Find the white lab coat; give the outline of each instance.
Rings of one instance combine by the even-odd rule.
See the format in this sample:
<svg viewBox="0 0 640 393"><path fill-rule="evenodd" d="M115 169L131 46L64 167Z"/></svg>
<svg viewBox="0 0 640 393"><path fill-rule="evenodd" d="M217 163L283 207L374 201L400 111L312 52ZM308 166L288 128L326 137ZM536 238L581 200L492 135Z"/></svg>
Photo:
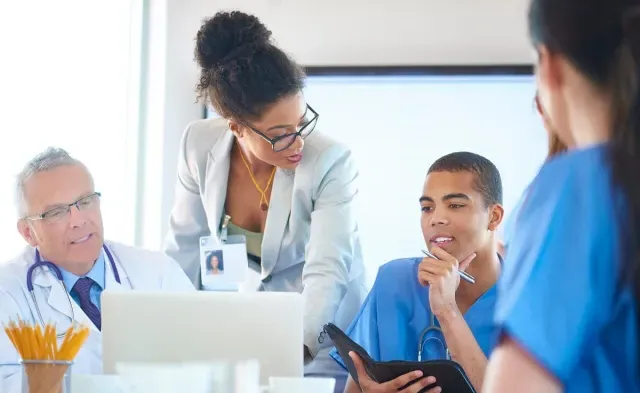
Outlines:
<svg viewBox="0 0 640 393"><path fill-rule="evenodd" d="M113 255L120 278L121 284L116 281L109 261L105 254L105 290L146 290L195 291L194 286L174 260L162 253L140 249L112 242L105 243ZM5 264L0 264L0 322L7 323L10 319L15 321L18 316L29 323L39 324L40 320L26 283L27 269L34 264L35 249L28 247L19 257ZM65 327L69 326L71 319L71 312L66 289L59 283L54 274L45 268L37 268L33 274L34 291L43 320ZM75 359L71 372L82 374L101 374L103 370L102 361L102 338L100 332L76 303L71 300L76 321L91 326L91 334ZM19 359L17 352L3 330L0 334L0 381L5 389L2 393L20 393L21 373L18 367L1 366L2 363L16 363Z"/></svg>

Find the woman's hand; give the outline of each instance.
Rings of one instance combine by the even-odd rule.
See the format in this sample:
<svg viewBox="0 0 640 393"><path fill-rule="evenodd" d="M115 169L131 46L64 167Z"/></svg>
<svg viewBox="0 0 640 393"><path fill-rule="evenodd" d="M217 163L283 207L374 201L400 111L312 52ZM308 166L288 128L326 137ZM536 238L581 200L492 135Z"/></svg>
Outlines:
<svg viewBox="0 0 640 393"><path fill-rule="evenodd" d="M405 374L385 383L378 383L371 379L366 370L364 364L361 359L353 350L349 355L353 361L358 375L358 382L363 393L417 393L428 386L436 382L435 377L429 376L424 378L421 371L415 371ZM436 386L423 393L441 393L441 388Z"/></svg>

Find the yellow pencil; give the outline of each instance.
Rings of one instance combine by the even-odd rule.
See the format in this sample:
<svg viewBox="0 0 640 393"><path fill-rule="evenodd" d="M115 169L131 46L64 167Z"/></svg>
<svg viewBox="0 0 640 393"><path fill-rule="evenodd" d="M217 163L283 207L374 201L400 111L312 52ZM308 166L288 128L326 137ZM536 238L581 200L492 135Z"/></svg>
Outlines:
<svg viewBox="0 0 640 393"><path fill-rule="evenodd" d="M64 363L73 361L90 335L90 329L86 326L71 325L66 331L62 343L58 343L57 329L55 325L47 324L43 326L39 324L33 325L18 318L17 323L11 320L3 326L5 332L23 361L27 379L28 393L61 393L63 380L68 368L68 364ZM57 361L63 363L38 363L38 361Z"/></svg>

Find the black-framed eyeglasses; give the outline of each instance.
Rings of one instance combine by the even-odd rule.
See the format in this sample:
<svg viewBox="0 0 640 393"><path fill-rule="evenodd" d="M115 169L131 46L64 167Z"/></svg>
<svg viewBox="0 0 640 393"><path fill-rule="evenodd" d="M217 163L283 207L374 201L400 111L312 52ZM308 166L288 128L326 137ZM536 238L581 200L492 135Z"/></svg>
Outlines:
<svg viewBox="0 0 640 393"><path fill-rule="evenodd" d="M37 215L25 217L26 220L36 221L37 220L42 220L48 222L54 222L70 216L69 215L71 207L75 206L80 211L88 210L96 205L101 196L101 192L95 192L91 194L81 198L70 204L56 207Z"/></svg>
<svg viewBox="0 0 640 393"><path fill-rule="evenodd" d="M297 131L293 133L287 133L271 138L261 131L246 123L245 125L265 140L271 144L274 152L280 152L290 147L295 141L298 136L303 139L313 132L318 121L319 115L311 106L307 104L305 114L297 127Z"/></svg>

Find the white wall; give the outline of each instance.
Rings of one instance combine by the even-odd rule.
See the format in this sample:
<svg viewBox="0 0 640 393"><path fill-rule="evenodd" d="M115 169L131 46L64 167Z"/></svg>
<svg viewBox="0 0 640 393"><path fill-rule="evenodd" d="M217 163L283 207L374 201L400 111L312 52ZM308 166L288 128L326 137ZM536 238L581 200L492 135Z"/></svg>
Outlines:
<svg viewBox="0 0 640 393"><path fill-rule="evenodd" d="M189 122L201 117L201 107L194 103L197 72L193 59L194 37L203 19L222 9L239 9L256 14L273 32L278 43L303 65L333 65L518 64L531 62L525 27L526 0L397 0L393 1L369 0L149 0L150 18L148 65L148 78L146 82L146 112L145 139L146 143L143 221L145 225L140 243L148 247L159 248L173 201L177 149L182 131Z"/></svg>

